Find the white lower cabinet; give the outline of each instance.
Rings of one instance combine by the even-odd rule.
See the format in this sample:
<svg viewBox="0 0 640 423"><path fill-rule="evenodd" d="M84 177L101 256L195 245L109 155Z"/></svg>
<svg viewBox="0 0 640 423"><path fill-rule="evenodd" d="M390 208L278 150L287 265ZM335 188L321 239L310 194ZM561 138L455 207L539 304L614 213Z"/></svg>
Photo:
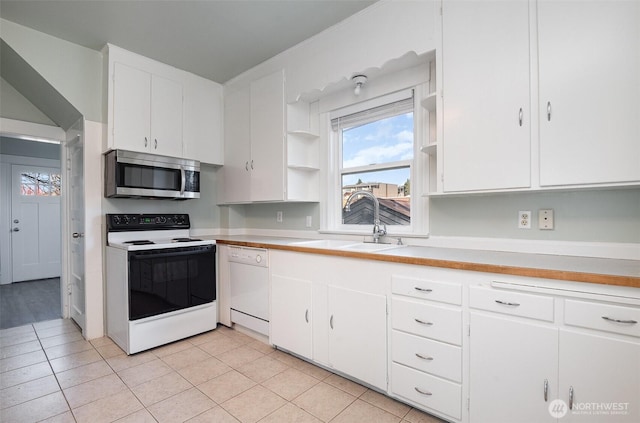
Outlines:
<svg viewBox="0 0 640 423"><path fill-rule="evenodd" d="M470 312L471 333L470 338L470 419L472 423L499 422L512 423L516 415L521 423L534 423L551 422L555 420L548 411L549 403L557 397L558 339L556 328L532 322L506 317Z"/></svg>
<svg viewBox="0 0 640 423"><path fill-rule="evenodd" d="M492 423L597 422L628 423L640 421L640 301L636 288L611 287L510 276L510 282L491 281L498 275L284 251L272 250L270 256L271 294L271 344L372 387L412 406L454 423Z"/></svg>
<svg viewBox="0 0 640 423"><path fill-rule="evenodd" d="M271 288L270 342L278 347L291 352L383 391L387 392L387 298L384 288L384 277L377 269L382 264L369 265L365 271L353 272L354 268L363 264L362 260L324 257L317 255L272 250L270 256Z"/></svg>
<svg viewBox="0 0 640 423"><path fill-rule="evenodd" d="M601 422L624 423L636 423L640 421L640 343L637 339L632 341L611 338L612 337L561 329L559 335L559 393L557 397L565 402L571 408L561 422L597 423Z"/></svg>
<svg viewBox="0 0 640 423"><path fill-rule="evenodd" d="M392 362L390 372L390 394L427 411L436 412L442 417L448 417L457 420L462 420L462 308L462 291L460 283L448 281L433 280L436 272L426 269L407 267L415 275L424 273L424 277L410 277L399 274L392 275L391 341L390 346Z"/></svg>
<svg viewBox="0 0 640 423"><path fill-rule="evenodd" d="M392 392L424 407L428 410L435 410L460 420L462 411L461 400L461 385L428 374L393 362L391 371L392 373L392 379L391 386Z"/></svg>
<svg viewBox="0 0 640 423"><path fill-rule="evenodd" d="M378 388L386 390L387 374L386 362L387 358L386 298L384 295L378 295L332 286L328 286L329 361L333 368Z"/></svg>
<svg viewBox="0 0 640 423"><path fill-rule="evenodd" d="M469 394L470 398L470 422L513 422L516 415L519 422L591 422L640 422L640 342L638 331L640 307L637 300L631 300L629 304L610 304L608 296L600 295L601 301L584 301L566 297L567 291L547 289L545 295L531 294L473 286L470 290ZM521 313L519 309L532 311L531 304L547 305L553 302L554 318L545 323L543 316L548 316L548 307L540 307L537 313ZM495 312L495 303L502 302L499 314ZM596 295L576 291L573 295ZM492 296L494 301L485 301Z"/></svg>
<svg viewBox="0 0 640 423"><path fill-rule="evenodd" d="M270 338L273 344L306 358L312 358L312 281L288 277L277 274L271 274L271 295Z"/></svg>

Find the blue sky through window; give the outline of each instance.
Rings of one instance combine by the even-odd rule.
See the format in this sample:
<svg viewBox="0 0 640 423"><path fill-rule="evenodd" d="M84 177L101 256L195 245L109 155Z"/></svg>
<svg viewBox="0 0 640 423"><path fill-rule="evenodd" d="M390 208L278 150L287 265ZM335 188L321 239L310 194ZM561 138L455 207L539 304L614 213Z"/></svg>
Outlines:
<svg viewBox="0 0 640 423"><path fill-rule="evenodd" d="M366 124L343 130L342 137L343 169L348 171L348 168L388 163L405 160L411 160L413 156L414 125L412 112L382 119ZM364 182L383 182L401 185L409 178L409 168L402 168L383 171L344 175L343 180L343 185L354 184L360 179Z"/></svg>

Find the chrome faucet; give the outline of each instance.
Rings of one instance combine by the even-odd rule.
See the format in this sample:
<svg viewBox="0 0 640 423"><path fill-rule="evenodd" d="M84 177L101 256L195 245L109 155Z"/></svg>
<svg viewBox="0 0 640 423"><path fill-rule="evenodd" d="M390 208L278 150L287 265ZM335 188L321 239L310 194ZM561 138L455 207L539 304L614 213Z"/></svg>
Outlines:
<svg viewBox="0 0 640 423"><path fill-rule="evenodd" d="M384 228L380 228L379 207L379 202L377 198L371 192L363 190L359 190L352 193L348 198L345 205L345 211L350 213L350 207L351 201L354 197L362 195L367 196L373 199L374 206L373 239L373 243L378 243L380 237L386 235L386 225L383 225Z"/></svg>

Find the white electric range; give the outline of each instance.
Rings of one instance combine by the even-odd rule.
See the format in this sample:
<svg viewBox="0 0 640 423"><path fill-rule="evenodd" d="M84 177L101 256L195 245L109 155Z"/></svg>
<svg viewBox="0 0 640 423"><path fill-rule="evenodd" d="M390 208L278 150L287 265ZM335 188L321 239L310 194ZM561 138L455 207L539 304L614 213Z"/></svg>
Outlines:
<svg viewBox="0 0 640 423"><path fill-rule="evenodd" d="M217 325L215 241L190 238L190 223L188 214L107 214L107 333L128 355L214 329Z"/></svg>

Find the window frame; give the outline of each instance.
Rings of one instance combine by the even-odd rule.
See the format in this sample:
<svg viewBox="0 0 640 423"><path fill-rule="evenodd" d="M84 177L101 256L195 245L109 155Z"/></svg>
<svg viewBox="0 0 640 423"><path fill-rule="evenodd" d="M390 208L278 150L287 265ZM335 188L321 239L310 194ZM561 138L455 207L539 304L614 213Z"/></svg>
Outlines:
<svg viewBox="0 0 640 423"><path fill-rule="evenodd" d="M421 106L426 90L425 84L421 83L401 90L385 93L374 98L333 110L327 114L327 123L328 153L326 205L323 213L325 220L322 226L322 232L364 235L370 235L373 225L359 224L342 224L342 175L349 174L386 170L409 167L409 178L411 185L410 203L411 211L411 223L407 225L389 225L386 230L390 236L397 235L405 236L426 234L427 217L425 213L426 207L426 199L422 196L423 186L427 186L428 166L426 155L421 152L420 147L428 130L428 117ZM409 160L402 160L378 164L354 167L343 169L342 142L342 132L339 126L337 131L332 126L331 120L341 116L346 116L395 102L407 91L413 91L413 158ZM390 113L386 116L375 116L369 120L365 119L357 123L363 125L402 113Z"/></svg>

